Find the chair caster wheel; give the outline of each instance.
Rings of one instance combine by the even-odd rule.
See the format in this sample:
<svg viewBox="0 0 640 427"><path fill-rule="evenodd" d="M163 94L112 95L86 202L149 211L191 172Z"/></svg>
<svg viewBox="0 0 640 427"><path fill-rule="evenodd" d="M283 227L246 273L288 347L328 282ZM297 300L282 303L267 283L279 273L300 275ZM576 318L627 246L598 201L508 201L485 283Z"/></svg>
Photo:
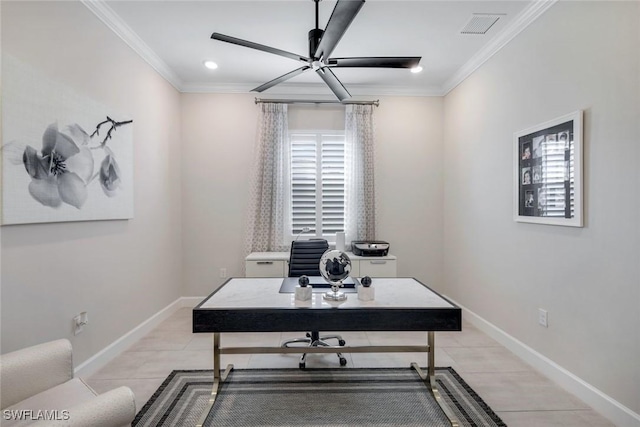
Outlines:
<svg viewBox="0 0 640 427"><path fill-rule="evenodd" d="M338 343L340 346L345 346L346 343L345 340L339 340Z"/></svg>
<svg viewBox="0 0 640 427"><path fill-rule="evenodd" d="M300 362L299 365L299 369L305 369L306 365L306 363L302 362ZM345 362L346 364L346 361Z"/></svg>
<svg viewBox="0 0 640 427"><path fill-rule="evenodd" d="M346 358L342 357L341 357L339 361L340 361L340 366L345 366L347 365L347 361Z"/></svg>

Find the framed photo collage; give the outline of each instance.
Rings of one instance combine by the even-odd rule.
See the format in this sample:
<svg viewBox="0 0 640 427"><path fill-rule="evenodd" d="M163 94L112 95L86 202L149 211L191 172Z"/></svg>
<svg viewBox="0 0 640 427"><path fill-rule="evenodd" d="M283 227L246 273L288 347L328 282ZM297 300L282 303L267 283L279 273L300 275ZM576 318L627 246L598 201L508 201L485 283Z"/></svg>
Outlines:
<svg viewBox="0 0 640 427"><path fill-rule="evenodd" d="M531 222L555 225L582 226L582 167L582 111L576 112L525 130L515 134L515 169L514 220L521 222Z"/></svg>

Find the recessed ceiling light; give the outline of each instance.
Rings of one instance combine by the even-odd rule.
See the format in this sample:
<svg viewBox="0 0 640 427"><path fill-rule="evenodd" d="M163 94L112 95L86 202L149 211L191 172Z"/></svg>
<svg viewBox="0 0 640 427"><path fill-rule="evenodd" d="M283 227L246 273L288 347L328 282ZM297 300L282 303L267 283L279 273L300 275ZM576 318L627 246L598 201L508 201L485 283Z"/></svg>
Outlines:
<svg viewBox="0 0 640 427"><path fill-rule="evenodd" d="M414 73L418 73L422 71L423 69L423 67L422 67L418 65L418 66L411 68L411 72Z"/></svg>
<svg viewBox="0 0 640 427"><path fill-rule="evenodd" d="M213 70L218 68L218 65L214 62L210 60L206 60L208 61L204 61L203 63L206 68Z"/></svg>

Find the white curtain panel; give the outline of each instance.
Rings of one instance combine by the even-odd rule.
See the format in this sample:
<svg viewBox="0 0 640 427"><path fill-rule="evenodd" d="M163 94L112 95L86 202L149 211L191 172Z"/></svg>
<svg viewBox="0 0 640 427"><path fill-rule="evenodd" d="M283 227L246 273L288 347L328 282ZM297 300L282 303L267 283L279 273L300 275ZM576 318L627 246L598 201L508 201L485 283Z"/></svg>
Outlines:
<svg viewBox="0 0 640 427"><path fill-rule="evenodd" d="M262 103L259 117L258 132L256 140L255 157L251 187L246 248L246 252L287 251L288 243L285 239L285 235L291 222L290 213L290 198L288 193L290 186L290 150L288 138L288 116L286 104Z"/></svg>
<svg viewBox="0 0 640 427"><path fill-rule="evenodd" d="M345 128L345 239L348 245L351 241L360 240L375 240L375 208L374 175L374 130L373 105L364 105L352 104L346 106Z"/></svg>

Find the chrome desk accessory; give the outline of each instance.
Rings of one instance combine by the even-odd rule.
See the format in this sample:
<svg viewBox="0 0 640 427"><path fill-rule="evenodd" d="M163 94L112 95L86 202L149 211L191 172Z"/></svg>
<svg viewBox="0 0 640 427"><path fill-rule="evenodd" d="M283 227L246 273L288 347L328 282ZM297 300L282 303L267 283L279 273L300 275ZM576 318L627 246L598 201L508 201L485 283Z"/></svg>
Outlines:
<svg viewBox="0 0 640 427"><path fill-rule="evenodd" d="M339 288L343 286L343 281L349 277L351 269L351 261L344 251L337 250L328 250L323 255L320 261L319 269L322 276L331 286L331 290L323 294L323 299L331 301L343 301L347 299L347 297L344 293L339 291Z"/></svg>

